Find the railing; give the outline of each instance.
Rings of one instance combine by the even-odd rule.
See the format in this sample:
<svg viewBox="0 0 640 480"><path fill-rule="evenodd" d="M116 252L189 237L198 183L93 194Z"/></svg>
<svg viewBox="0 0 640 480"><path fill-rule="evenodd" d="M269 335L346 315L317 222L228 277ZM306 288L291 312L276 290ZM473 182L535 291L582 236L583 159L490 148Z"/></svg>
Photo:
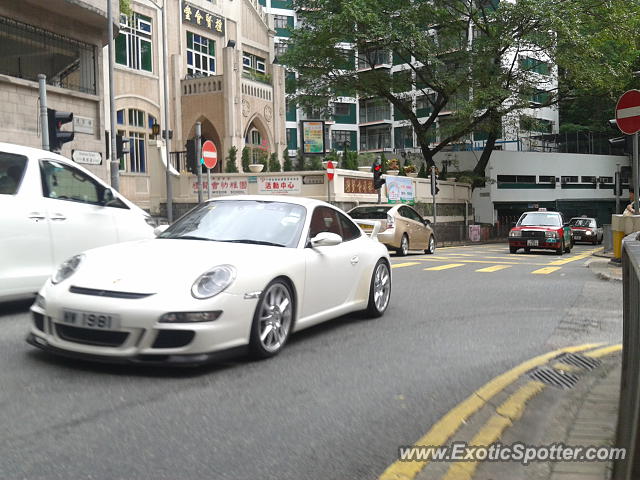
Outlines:
<svg viewBox="0 0 640 480"><path fill-rule="evenodd" d="M186 78L181 81L181 90L183 96L207 94L208 93L221 93L223 89L223 78L222 74L217 76L208 76L202 77Z"/></svg>
<svg viewBox="0 0 640 480"><path fill-rule="evenodd" d="M616 447L626 448L626 458L615 463L612 479L617 480L627 480L640 478L640 332L640 247L639 234L635 233L626 237L623 242L622 254L623 276L623 352L620 397Z"/></svg>
<svg viewBox="0 0 640 480"><path fill-rule="evenodd" d="M391 136L389 132L385 134L381 134L361 135L360 142L360 150L365 151L391 149Z"/></svg>
<svg viewBox="0 0 640 480"><path fill-rule="evenodd" d="M272 100L273 90L271 85L266 84L245 78L243 78L241 84L242 94L246 96L251 96L265 100L270 101Z"/></svg>

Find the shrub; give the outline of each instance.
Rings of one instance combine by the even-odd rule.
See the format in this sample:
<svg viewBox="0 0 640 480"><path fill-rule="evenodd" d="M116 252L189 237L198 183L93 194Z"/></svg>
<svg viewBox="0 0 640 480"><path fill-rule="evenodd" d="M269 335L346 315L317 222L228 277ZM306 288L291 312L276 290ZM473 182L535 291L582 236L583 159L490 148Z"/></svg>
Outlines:
<svg viewBox="0 0 640 480"><path fill-rule="evenodd" d="M244 172L249 172L249 164L251 163L250 158L250 151L249 147L244 147L242 151L241 159L241 163L243 171Z"/></svg>
<svg viewBox="0 0 640 480"><path fill-rule="evenodd" d="M277 157L277 153L273 152L270 157L269 164L269 171L274 172L280 172L281 170L281 166L279 161Z"/></svg>

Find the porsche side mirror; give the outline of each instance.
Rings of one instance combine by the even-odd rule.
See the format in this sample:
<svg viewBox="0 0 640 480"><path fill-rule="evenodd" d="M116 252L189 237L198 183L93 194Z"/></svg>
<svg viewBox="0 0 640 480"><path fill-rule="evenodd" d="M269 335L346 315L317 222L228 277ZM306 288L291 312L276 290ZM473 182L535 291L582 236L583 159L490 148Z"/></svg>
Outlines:
<svg viewBox="0 0 640 480"><path fill-rule="evenodd" d="M154 234L156 237L158 236L166 230L169 226L169 225L164 224L166 225L161 225L156 227L154 230Z"/></svg>
<svg viewBox="0 0 640 480"><path fill-rule="evenodd" d="M328 232L320 232L313 238L310 241L312 247L329 246L333 246L342 243L342 237L334 233Z"/></svg>
<svg viewBox="0 0 640 480"><path fill-rule="evenodd" d="M105 188L105 189L103 193L103 200L102 205L107 206L111 204L116 200L116 196L111 188Z"/></svg>

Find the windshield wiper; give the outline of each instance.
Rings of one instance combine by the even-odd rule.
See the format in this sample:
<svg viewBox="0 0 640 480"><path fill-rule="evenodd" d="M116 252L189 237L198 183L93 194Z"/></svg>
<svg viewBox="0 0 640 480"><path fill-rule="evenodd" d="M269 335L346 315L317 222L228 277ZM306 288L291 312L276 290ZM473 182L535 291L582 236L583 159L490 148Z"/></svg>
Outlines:
<svg viewBox="0 0 640 480"><path fill-rule="evenodd" d="M180 239L199 240L212 241L212 239L207 238L203 237L188 235L183 235L185 236L169 237L165 237L163 238Z"/></svg>
<svg viewBox="0 0 640 480"><path fill-rule="evenodd" d="M248 239L236 239L232 240L214 240L217 241L229 243L242 243L271 246L284 247L285 247L285 245L277 243L265 241Z"/></svg>

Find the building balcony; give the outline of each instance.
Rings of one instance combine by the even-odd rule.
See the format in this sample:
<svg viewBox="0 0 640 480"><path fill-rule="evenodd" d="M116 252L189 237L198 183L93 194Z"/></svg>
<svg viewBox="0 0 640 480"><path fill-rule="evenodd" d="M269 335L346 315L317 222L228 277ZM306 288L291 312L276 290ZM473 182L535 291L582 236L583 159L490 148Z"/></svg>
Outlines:
<svg viewBox="0 0 640 480"><path fill-rule="evenodd" d="M245 77L243 73L243 77L241 83L241 88L243 96L249 96L269 101L271 101L273 97L273 87L269 84L246 77Z"/></svg>
<svg viewBox="0 0 640 480"><path fill-rule="evenodd" d="M207 76L191 78L186 78L181 81L181 91L183 96L197 95L222 93L223 89L223 75L216 75L214 76Z"/></svg>

